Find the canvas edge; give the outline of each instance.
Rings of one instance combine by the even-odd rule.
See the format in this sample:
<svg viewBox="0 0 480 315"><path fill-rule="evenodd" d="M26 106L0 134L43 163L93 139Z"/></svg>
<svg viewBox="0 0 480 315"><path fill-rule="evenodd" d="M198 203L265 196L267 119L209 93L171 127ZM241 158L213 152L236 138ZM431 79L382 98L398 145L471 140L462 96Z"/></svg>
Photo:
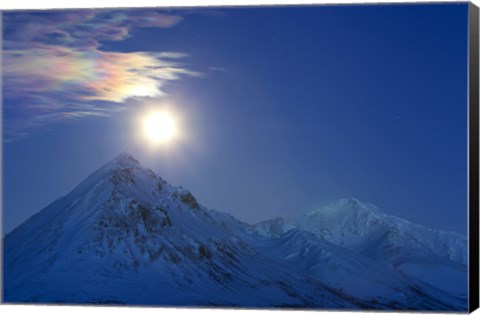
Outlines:
<svg viewBox="0 0 480 315"><path fill-rule="evenodd" d="M469 73L468 78L469 110L469 178L469 203L468 242L469 288L468 292L469 312L472 312L479 307L479 8L470 1L468 10L469 32L469 36L468 40L469 46Z"/></svg>

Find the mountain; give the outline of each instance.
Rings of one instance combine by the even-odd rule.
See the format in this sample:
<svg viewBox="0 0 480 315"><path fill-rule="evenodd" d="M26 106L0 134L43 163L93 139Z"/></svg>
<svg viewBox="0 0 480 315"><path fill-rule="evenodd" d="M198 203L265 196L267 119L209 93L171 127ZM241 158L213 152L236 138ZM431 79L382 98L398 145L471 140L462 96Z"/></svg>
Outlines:
<svg viewBox="0 0 480 315"><path fill-rule="evenodd" d="M255 225L243 223L227 213L208 209L199 204L191 192L181 187L174 187L126 153L122 153L88 177L70 193L51 204L4 237L4 302L129 304L134 305L177 305L326 308L331 309L383 309L466 310L466 299L460 294L445 291L413 274L412 265L398 263L398 258L411 259L408 255L392 255L388 250L381 260L376 259L391 243L367 244L378 230L368 223L362 233L363 242L352 241L355 223L343 221L341 228L333 219L328 233L320 215L316 224L312 221L318 214L312 213L293 219L278 219ZM448 255L438 248L430 263L437 267L438 260L461 264L461 248L454 243L446 243ZM398 266L409 266L410 274ZM404 224L397 228L410 227Z"/></svg>
<svg viewBox="0 0 480 315"><path fill-rule="evenodd" d="M394 268L404 273L417 278L450 293L461 296L467 296L467 238L457 233L433 230L387 214L372 204L362 202L354 198L346 198L327 205L315 211L293 218L277 218L256 224L252 229L254 233L275 237L282 235L292 229L299 229L310 232L322 239L353 252Z"/></svg>

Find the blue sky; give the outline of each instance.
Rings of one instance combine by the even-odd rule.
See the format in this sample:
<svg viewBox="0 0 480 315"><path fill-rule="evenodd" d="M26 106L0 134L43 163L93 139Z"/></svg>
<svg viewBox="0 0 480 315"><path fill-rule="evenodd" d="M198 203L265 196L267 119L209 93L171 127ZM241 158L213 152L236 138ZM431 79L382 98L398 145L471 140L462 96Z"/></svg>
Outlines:
<svg viewBox="0 0 480 315"><path fill-rule="evenodd" d="M203 205L233 214L240 219L251 223L281 215L289 216L306 212L339 198L350 196L376 204L387 212L430 227L466 233L467 209L467 4L296 7L162 10L15 12L4 13L3 72L3 160L4 232L8 232L23 221L72 189L89 174L122 151L127 151L172 184L189 188ZM184 138L154 151L138 136L137 116L151 107L170 109L179 115Z"/></svg>

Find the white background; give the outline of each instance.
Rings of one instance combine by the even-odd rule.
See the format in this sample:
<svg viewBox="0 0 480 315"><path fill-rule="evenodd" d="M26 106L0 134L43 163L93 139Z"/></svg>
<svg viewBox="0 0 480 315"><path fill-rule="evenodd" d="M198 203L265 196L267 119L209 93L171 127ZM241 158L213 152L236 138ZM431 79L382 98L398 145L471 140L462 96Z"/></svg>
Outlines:
<svg viewBox="0 0 480 315"><path fill-rule="evenodd" d="M355 0L265 0L150 0L77 0L59 1L45 0L41 1L29 0L1 0L0 5L0 10L11 9L37 9L60 8L125 7L181 6L230 5L258 5L263 4L267 5L280 4L322 4L355 3L416 2L428 2L426 1L406 1L392 0L388 1L370 0L365 0L361 1ZM117 315L130 315L134 314L147 315L170 314L183 315L187 314L202 315L212 314L213 315L247 315L301 315L312 314L312 311L287 311L283 310L279 311L265 310L230 310L208 309L189 309L153 308L109 307L63 306L26 306L0 305L0 311L2 315L27 313L26 314L52 315L61 314L78 315L87 313L91 315L110 313ZM322 313L335 315L340 314L362 314L362 312L324 312ZM407 313L390 313L376 312L373 314L409 314ZM480 0L474 0L473 3L480 7ZM454 2L450 1L436 0L435 2ZM473 314L480 315L480 311L478 310Z"/></svg>

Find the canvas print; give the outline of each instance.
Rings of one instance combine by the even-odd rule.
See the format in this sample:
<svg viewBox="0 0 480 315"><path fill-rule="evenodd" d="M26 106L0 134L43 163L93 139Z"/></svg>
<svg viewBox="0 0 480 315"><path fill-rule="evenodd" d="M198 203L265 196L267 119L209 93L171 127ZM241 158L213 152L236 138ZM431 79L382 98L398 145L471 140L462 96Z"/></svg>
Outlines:
<svg viewBox="0 0 480 315"><path fill-rule="evenodd" d="M293 308L323 310L402 310L456 312L468 310L468 182L469 3L434 4L281 6L228 8L224 7L2 11L2 151L3 303L15 303L262 308Z"/></svg>

